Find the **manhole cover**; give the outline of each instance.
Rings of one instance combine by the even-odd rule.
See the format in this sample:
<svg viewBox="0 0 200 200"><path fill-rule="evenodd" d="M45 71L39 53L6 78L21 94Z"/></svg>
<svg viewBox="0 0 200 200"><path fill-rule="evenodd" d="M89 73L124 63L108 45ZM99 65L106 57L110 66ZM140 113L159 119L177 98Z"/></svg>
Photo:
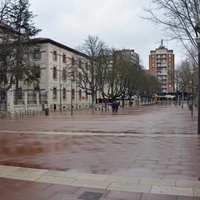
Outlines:
<svg viewBox="0 0 200 200"><path fill-rule="evenodd" d="M103 194L104 193L99 193L89 192L87 191L85 192L78 197L78 199L87 200L99 200Z"/></svg>

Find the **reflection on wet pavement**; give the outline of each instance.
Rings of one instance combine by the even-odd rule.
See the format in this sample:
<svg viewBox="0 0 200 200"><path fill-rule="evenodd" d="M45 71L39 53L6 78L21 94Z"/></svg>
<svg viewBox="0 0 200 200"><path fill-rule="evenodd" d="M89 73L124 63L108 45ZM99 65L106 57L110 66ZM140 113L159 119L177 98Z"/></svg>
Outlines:
<svg viewBox="0 0 200 200"><path fill-rule="evenodd" d="M165 105L161 106L140 107L127 110L120 109L118 113L106 112L97 111L93 114L85 112L75 113L72 118L69 114L50 114L50 116L41 116L33 119L11 120L0 121L0 164L25 167L73 171L102 174L131 175L137 177L142 177L168 178L173 177L189 179L197 179L200 175L199 169L200 165L199 152L200 140L196 133L196 112L194 109L194 117L191 117L188 108L183 108L172 105ZM84 135L86 132L95 133L100 133L99 136L95 135ZM109 136L105 133L117 133ZM72 135L77 132L83 135ZM120 135L120 133L128 133L124 135ZM67 136L67 132L72 133Z"/></svg>
<svg viewBox="0 0 200 200"><path fill-rule="evenodd" d="M183 109L179 106L170 105L160 106L154 105L156 106L145 106L137 108L125 109L119 109L118 113L106 112L99 111L93 112L75 112L73 117L70 116L70 113L65 113L61 114L56 113L52 113L48 116L41 116L33 119L35 120L28 119L0 121L1 125L1 130L26 131L41 131L64 132L78 132L109 133L130 133L151 134L155 133L160 134L196 134L197 124L197 113L194 109L194 115L195 116L191 117L189 110L186 106Z"/></svg>
<svg viewBox="0 0 200 200"><path fill-rule="evenodd" d="M200 154L199 149L200 139L196 137L184 136L149 136L139 135L123 137L113 136L80 136L29 134L24 133L23 135L12 133L8 134L0 134L0 164L15 166L27 167L44 169L65 170L76 172L82 172L98 174L104 174L129 175L137 177L149 177L170 178L170 176L187 179L196 179L200 176L200 172L198 169L200 166L200 159L192 159L195 158L200 158Z"/></svg>

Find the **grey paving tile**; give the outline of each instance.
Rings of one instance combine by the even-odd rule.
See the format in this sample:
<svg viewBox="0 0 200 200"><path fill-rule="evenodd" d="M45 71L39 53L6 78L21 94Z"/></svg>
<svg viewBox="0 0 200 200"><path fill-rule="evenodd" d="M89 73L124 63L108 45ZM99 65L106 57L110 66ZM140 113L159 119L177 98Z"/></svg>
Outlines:
<svg viewBox="0 0 200 200"><path fill-rule="evenodd" d="M72 194L61 193L57 193L50 198L47 200L79 200L78 197L80 197Z"/></svg>
<svg viewBox="0 0 200 200"><path fill-rule="evenodd" d="M176 195L171 195L157 194L143 194L140 200L178 200L178 196Z"/></svg>
<svg viewBox="0 0 200 200"><path fill-rule="evenodd" d="M176 182L176 186L183 187L198 188L200 188L200 181L185 180L177 180Z"/></svg>
<svg viewBox="0 0 200 200"><path fill-rule="evenodd" d="M20 173L15 172L11 173L9 175L5 176L5 178L16 179L21 180L34 181L41 177L40 175L34 174Z"/></svg>
<svg viewBox="0 0 200 200"><path fill-rule="evenodd" d="M72 178L57 177L47 176L43 176L35 180L37 182L50 183L55 184L68 185L74 181L76 180Z"/></svg>
<svg viewBox="0 0 200 200"><path fill-rule="evenodd" d="M140 184L156 185L160 185L171 186L175 186L176 182L176 179L170 179L154 178L142 178L140 182Z"/></svg>
<svg viewBox="0 0 200 200"><path fill-rule="evenodd" d="M74 178L78 175L80 174L77 172L73 172L61 171L49 170L47 171L42 175L47 176L62 177L70 178Z"/></svg>
<svg viewBox="0 0 200 200"><path fill-rule="evenodd" d="M117 182L121 182L134 183L138 184L141 180L141 178L132 177L128 176L124 176L110 175L106 180L106 181Z"/></svg>
<svg viewBox="0 0 200 200"><path fill-rule="evenodd" d="M112 182L107 189L110 190L124 191L135 192L145 193L149 193L152 186L150 185L135 184L129 183L128 183Z"/></svg>
<svg viewBox="0 0 200 200"><path fill-rule="evenodd" d="M108 181L100 181L90 180L78 179L76 180L69 184L69 185L81 187L87 187L94 188L105 189L112 183Z"/></svg>
<svg viewBox="0 0 200 200"><path fill-rule="evenodd" d="M178 200L200 200L200 197L194 197L182 196L178 196Z"/></svg>
<svg viewBox="0 0 200 200"><path fill-rule="evenodd" d="M200 188L196 188L192 189L194 190L194 196L199 197L200 197Z"/></svg>
<svg viewBox="0 0 200 200"><path fill-rule="evenodd" d="M107 195L106 197L113 199L118 199L122 200L120 199L131 200L140 200L140 199L142 195L142 193L136 192L132 192L116 191L110 191Z"/></svg>
<svg viewBox="0 0 200 200"><path fill-rule="evenodd" d="M81 173L79 174L74 178L79 179L94 180L101 181L105 181L109 176L110 175L95 174Z"/></svg>
<svg viewBox="0 0 200 200"><path fill-rule="evenodd" d="M180 187L164 186L157 186L153 185L151 189L150 193L163 194L178 195L189 196L193 196L193 189L191 188L184 187Z"/></svg>

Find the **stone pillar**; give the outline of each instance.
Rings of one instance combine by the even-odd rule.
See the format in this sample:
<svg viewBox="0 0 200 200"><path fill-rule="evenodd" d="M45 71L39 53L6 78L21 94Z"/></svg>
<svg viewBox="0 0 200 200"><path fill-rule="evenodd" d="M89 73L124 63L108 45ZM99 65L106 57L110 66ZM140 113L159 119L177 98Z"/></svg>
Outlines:
<svg viewBox="0 0 200 200"><path fill-rule="evenodd" d="M36 99L37 111L39 111L39 105L40 107L39 102L39 92L36 92Z"/></svg>
<svg viewBox="0 0 200 200"><path fill-rule="evenodd" d="M28 92L24 92L24 98L23 102L24 100L25 111L29 110L28 109L28 104L27 100L28 102L27 93Z"/></svg>
<svg viewBox="0 0 200 200"><path fill-rule="evenodd" d="M7 91L6 94L6 105L7 109L6 110L12 114L14 114L14 91L11 89Z"/></svg>

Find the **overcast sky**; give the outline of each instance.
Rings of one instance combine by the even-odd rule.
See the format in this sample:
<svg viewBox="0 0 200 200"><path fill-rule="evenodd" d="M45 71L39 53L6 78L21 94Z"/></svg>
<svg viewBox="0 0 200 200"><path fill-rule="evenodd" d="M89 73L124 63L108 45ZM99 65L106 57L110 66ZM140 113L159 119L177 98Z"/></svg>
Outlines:
<svg viewBox="0 0 200 200"><path fill-rule="evenodd" d="M134 49L134 51L140 55L141 64L146 68L148 68L148 57L151 52L149 51L159 47L162 38L164 41L164 46L171 50L174 50L176 65L182 59L183 55L181 48L177 46L176 41L167 42L167 39L161 31L161 28L157 28L151 23L146 21L140 17L144 15L143 7L149 5L150 0L55 0L30 0L31 7L30 8L34 15L38 15L34 19L35 26L43 30L38 35L38 37L44 37L49 38L72 48L75 48L84 43L84 40L87 39L88 35L97 36L109 46L118 49Z"/></svg>

